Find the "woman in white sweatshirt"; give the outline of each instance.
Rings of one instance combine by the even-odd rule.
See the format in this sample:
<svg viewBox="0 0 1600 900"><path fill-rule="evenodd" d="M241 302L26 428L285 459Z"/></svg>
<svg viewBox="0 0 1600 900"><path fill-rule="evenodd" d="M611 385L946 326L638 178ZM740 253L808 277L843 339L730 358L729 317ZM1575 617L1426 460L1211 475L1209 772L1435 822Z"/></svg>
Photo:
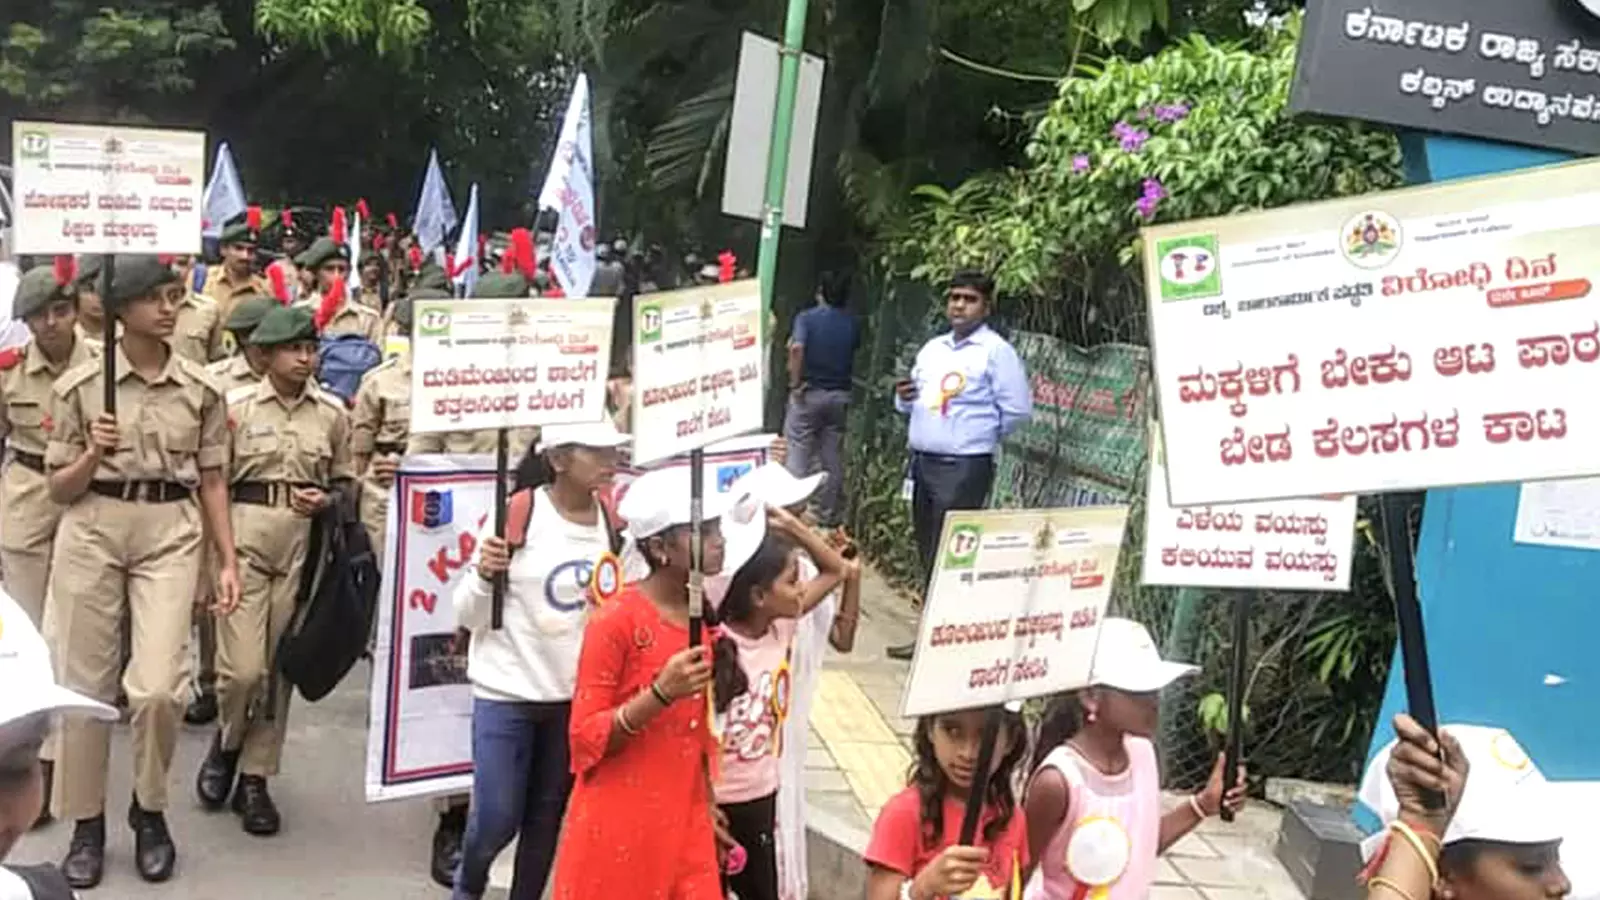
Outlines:
<svg viewBox="0 0 1600 900"><path fill-rule="evenodd" d="M474 787L461 861L452 897L475 900L484 894L492 861L520 831L511 899L536 900L544 893L571 785L568 732L570 705L584 628L594 601L591 582L619 588L624 539L594 495L612 481L626 437L607 422L544 428L540 442L519 464L506 515L506 539L495 538L492 523L480 536L476 575L463 580L453 597L459 625L471 632L468 673L474 692L472 740ZM508 575L501 629L491 628L493 580L502 573Z"/></svg>

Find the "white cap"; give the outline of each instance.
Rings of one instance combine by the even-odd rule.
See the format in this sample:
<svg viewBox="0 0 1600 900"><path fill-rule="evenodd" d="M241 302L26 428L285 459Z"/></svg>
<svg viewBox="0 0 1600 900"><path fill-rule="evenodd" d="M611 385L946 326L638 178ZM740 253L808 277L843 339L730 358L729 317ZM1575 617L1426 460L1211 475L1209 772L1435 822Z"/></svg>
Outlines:
<svg viewBox="0 0 1600 900"><path fill-rule="evenodd" d="M117 710L62 687L56 683L48 647L32 621L10 595L0 589L0 686L0 727L39 713L69 712L84 713L98 719L110 721L117 719Z"/></svg>
<svg viewBox="0 0 1600 900"><path fill-rule="evenodd" d="M628 443L630 438L618 430L608 416L600 422L553 425L544 426L540 431L539 446L542 451L564 446L580 446L598 448L618 448Z"/></svg>
<svg viewBox="0 0 1600 900"><path fill-rule="evenodd" d="M707 598L715 608L720 608L732 579L743 565L754 556L767 534L766 504L757 496L743 490L742 485L746 479L740 479L728 494L738 498L725 512L721 519L721 530L725 543L723 563L720 573L706 579Z"/></svg>
<svg viewBox="0 0 1600 900"><path fill-rule="evenodd" d="M1199 666L1166 661L1161 658L1154 642L1144 625L1129 619L1109 617L1102 620L1090 680L1091 686L1101 686L1131 693L1147 693L1161 690L1177 679L1199 672Z"/></svg>
<svg viewBox="0 0 1600 900"><path fill-rule="evenodd" d="M1444 729L1458 741L1469 764L1468 778L1456 811L1441 841L1446 845L1469 839L1520 844L1544 844L1564 838L1560 805L1551 794L1551 785L1509 731L1499 728L1471 725L1446 725ZM1380 751L1365 771L1358 795L1359 801L1379 816L1386 826L1399 816L1399 803L1387 774L1387 766L1397 741L1392 741ZM1384 841L1382 832L1362 842L1363 857L1370 859Z"/></svg>
<svg viewBox="0 0 1600 900"><path fill-rule="evenodd" d="M785 508L803 502L813 495L826 480L826 473L819 473L803 478L796 478L782 464L768 463L753 470L734 482L731 490L736 495L744 493L752 494L770 506Z"/></svg>
<svg viewBox="0 0 1600 900"><path fill-rule="evenodd" d="M629 484L618 505L618 513L628 524L629 531L637 541L658 534L676 526L689 524L691 520L690 468L686 465L674 465L649 471ZM714 479L708 479L702 500L702 517L704 521L720 518L730 505L732 496L716 491Z"/></svg>

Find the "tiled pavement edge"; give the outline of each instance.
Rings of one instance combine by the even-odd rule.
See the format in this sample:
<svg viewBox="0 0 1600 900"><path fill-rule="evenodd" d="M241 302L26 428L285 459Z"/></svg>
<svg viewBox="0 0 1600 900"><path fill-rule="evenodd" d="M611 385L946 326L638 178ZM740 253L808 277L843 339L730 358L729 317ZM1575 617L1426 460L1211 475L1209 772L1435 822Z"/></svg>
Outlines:
<svg viewBox="0 0 1600 900"><path fill-rule="evenodd" d="M910 737L913 723L898 716L900 694L910 665L886 658L885 647L910 641L916 627L915 610L870 569L864 576L861 619L854 653L849 655L829 654L814 705L808 738L806 772L808 801L811 896L815 900L856 900L864 895L865 869L860 859L874 818L884 802L904 786L910 761ZM1160 862L1151 900L1302 900L1299 892L1273 855L1280 815L1274 806L1253 803L1230 824L1212 819L1171 849ZM510 883L513 848L504 853L492 872L490 896L503 896ZM1168 803L1183 802L1180 797L1168 797Z"/></svg>

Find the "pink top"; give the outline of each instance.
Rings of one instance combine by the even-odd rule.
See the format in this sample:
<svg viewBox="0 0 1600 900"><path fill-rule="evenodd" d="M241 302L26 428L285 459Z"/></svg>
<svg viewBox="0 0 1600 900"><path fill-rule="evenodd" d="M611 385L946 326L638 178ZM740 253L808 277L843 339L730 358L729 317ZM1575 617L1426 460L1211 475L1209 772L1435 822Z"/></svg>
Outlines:
<svg viewBox="0 0 1600 900"><path fill-rule="evenodd" d="M1162 812L1159 771L1155 749L1148 739L1129 736L1123 741L1130 764L1126 770L1113 776L1102 773L1066 743L1052 750L1039 769L1059 770L1068 784L1070 795L1068 811L1050 839L1025 890L1024 900L1145 900L1155 877ZM1081 885L1079 878L1095 882Z"/></svg>
<svg viewBox="0 0 1600 900"><path fill-rule="evenodd" d="M723 633L737 644L740 663L748 678L749 690L735 699L721 718L723 748L719 780L716 789L717 802L725 804L742 803L775 794L779 787L781 722L779 716L791 693L787 682L791 681L785 663L796 632L796 619L777 619L761 638L747 638L726 625ZM781 701L774 703L775 694Z"/></svg>

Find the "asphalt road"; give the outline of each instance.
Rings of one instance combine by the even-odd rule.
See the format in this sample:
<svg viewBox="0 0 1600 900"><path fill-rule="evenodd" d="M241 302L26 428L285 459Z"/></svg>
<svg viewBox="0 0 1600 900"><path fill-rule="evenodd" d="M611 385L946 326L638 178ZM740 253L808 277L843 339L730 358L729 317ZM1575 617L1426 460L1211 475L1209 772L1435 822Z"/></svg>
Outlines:
<svg viewBox="0 0 1600 900"><path fill-rule="evenodd" d="M438 900L448 894L429 880L427 868L434 814L428 800L370 804L364 801L363 777L367 720L367 671L362 663L333 694L313 706L297 700L292 709L283 772L271 786L285 822L281 834L267 839L244 835L232 812L210 813L201 810L192 785L211 738L211 729L184 728L171 777L171 805L167 815L180 855L174 879L158 886L144 883L134 870L131 835L125 817L131 782L127 728L116 728L108 802L108 843L105 881L84 897L129 898L280 900ZM26 836L7 862L60 861L70 840L71 824L57 823Z"/></svg>

